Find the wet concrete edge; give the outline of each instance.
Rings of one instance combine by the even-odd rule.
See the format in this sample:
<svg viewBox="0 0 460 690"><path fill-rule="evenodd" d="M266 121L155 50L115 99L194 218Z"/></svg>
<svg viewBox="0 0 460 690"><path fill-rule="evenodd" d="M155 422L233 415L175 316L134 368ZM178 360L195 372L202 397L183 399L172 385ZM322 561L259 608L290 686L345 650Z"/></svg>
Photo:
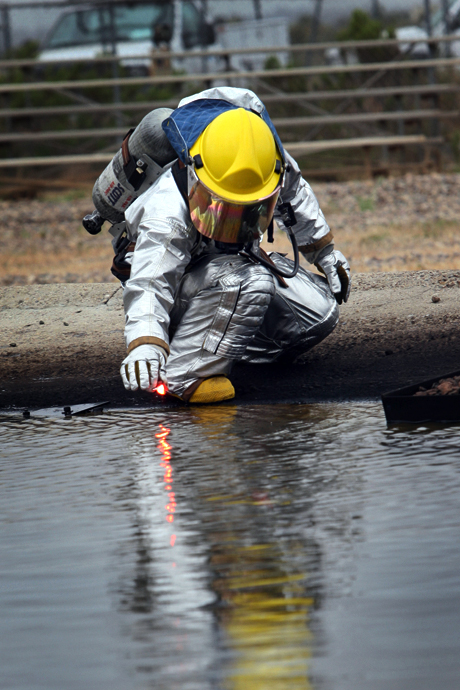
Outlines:
<svg viewBox="0 0 460 690"><path fill-rule="evenodd" d="M232 376L237 404L372 400L378 399L382 393L402 386L460 369L460 272L453 270L395 273L355 274L351 299L348 304L342 306L339 326L327 339L305 356L301 362L269 365L235 365ZM181 404L146 393L130 393L123 388L118 370L125 353L123 334L124 321L121 292L114 284L56 284L0 288L0 325L2 336L0 347L0 409L31 408L108 401L112 407L161 407Z"/></svg>

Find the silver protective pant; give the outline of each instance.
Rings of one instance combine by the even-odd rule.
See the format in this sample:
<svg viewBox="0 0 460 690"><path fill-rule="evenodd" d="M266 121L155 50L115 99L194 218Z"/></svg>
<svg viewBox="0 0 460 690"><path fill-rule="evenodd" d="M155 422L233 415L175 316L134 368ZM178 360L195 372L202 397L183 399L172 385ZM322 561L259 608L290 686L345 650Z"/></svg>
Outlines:
<svg viewBox="0 0 460 690"><path fill-rule="evenodd" d="M324 277L300 269L294 278L286 279L287 287L281 287L270 270L241 256L222 254L202 257L186 273L181 281L171 314L170 339L170 353L164 373L170 392L187 399L186 391L200 379L218 375L228 375L235 360L253 363L270 363L284 355L297 356L307 351L326 337L338 323L338 307ZM271 254L271 260L288 270L292 269L292 261L277 254Z"/></svg>

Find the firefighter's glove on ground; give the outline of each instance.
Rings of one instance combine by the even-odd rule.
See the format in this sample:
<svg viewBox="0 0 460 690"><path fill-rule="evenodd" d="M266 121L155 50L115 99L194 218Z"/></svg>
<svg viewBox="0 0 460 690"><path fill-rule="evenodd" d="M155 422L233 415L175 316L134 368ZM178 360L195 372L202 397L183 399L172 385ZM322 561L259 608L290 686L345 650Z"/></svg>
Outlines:
<svg viewBox="0 0 460 690"><path fill-rule="evenodd" d="M161 347L153 345L147 344L136 347L123 361L121 367L120 372L125 388L133 391L139 389L151 391L157 386L160 380L160 370L165 365L167 357L165 352Z"/></svg>
<svg viewBox="0 0 460 690"><path fill-rule="evenodd" d="M350 267L344 255L339 251L326 247L318 256L316 260L315 265L326 277L330 288L338 304L342 304L342 302L347 302L349 296L351 284L350 277Z"/></svg>

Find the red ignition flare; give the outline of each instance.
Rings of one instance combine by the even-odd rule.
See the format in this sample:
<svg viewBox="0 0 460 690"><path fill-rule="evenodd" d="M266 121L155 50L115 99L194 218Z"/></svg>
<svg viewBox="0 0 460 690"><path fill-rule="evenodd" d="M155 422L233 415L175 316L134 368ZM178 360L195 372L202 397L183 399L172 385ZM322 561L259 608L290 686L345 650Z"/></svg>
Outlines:
<svg viewBox="0 0 460 690"><path fill-rule="evenodd" d="M164 383L160 383L154 390L157 394L162 396L166 395L167 391L167 388L165 384Z"/></svg>

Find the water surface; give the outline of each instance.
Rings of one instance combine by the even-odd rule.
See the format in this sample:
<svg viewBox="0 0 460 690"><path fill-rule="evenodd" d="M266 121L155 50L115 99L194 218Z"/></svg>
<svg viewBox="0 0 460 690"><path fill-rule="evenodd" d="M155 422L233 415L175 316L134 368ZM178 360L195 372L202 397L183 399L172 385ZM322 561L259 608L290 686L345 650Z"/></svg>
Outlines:
<svg viewBox="0 0 460 690"><path fill-rule="evenodd" d="M118 690L151 688L177 690L457 690L460 685L460 427L387 427L379 404L325 405L232 406L108 412L92 417L20 419L6 416L0 424L1 531L0 686L6 690Z"/></svg>

